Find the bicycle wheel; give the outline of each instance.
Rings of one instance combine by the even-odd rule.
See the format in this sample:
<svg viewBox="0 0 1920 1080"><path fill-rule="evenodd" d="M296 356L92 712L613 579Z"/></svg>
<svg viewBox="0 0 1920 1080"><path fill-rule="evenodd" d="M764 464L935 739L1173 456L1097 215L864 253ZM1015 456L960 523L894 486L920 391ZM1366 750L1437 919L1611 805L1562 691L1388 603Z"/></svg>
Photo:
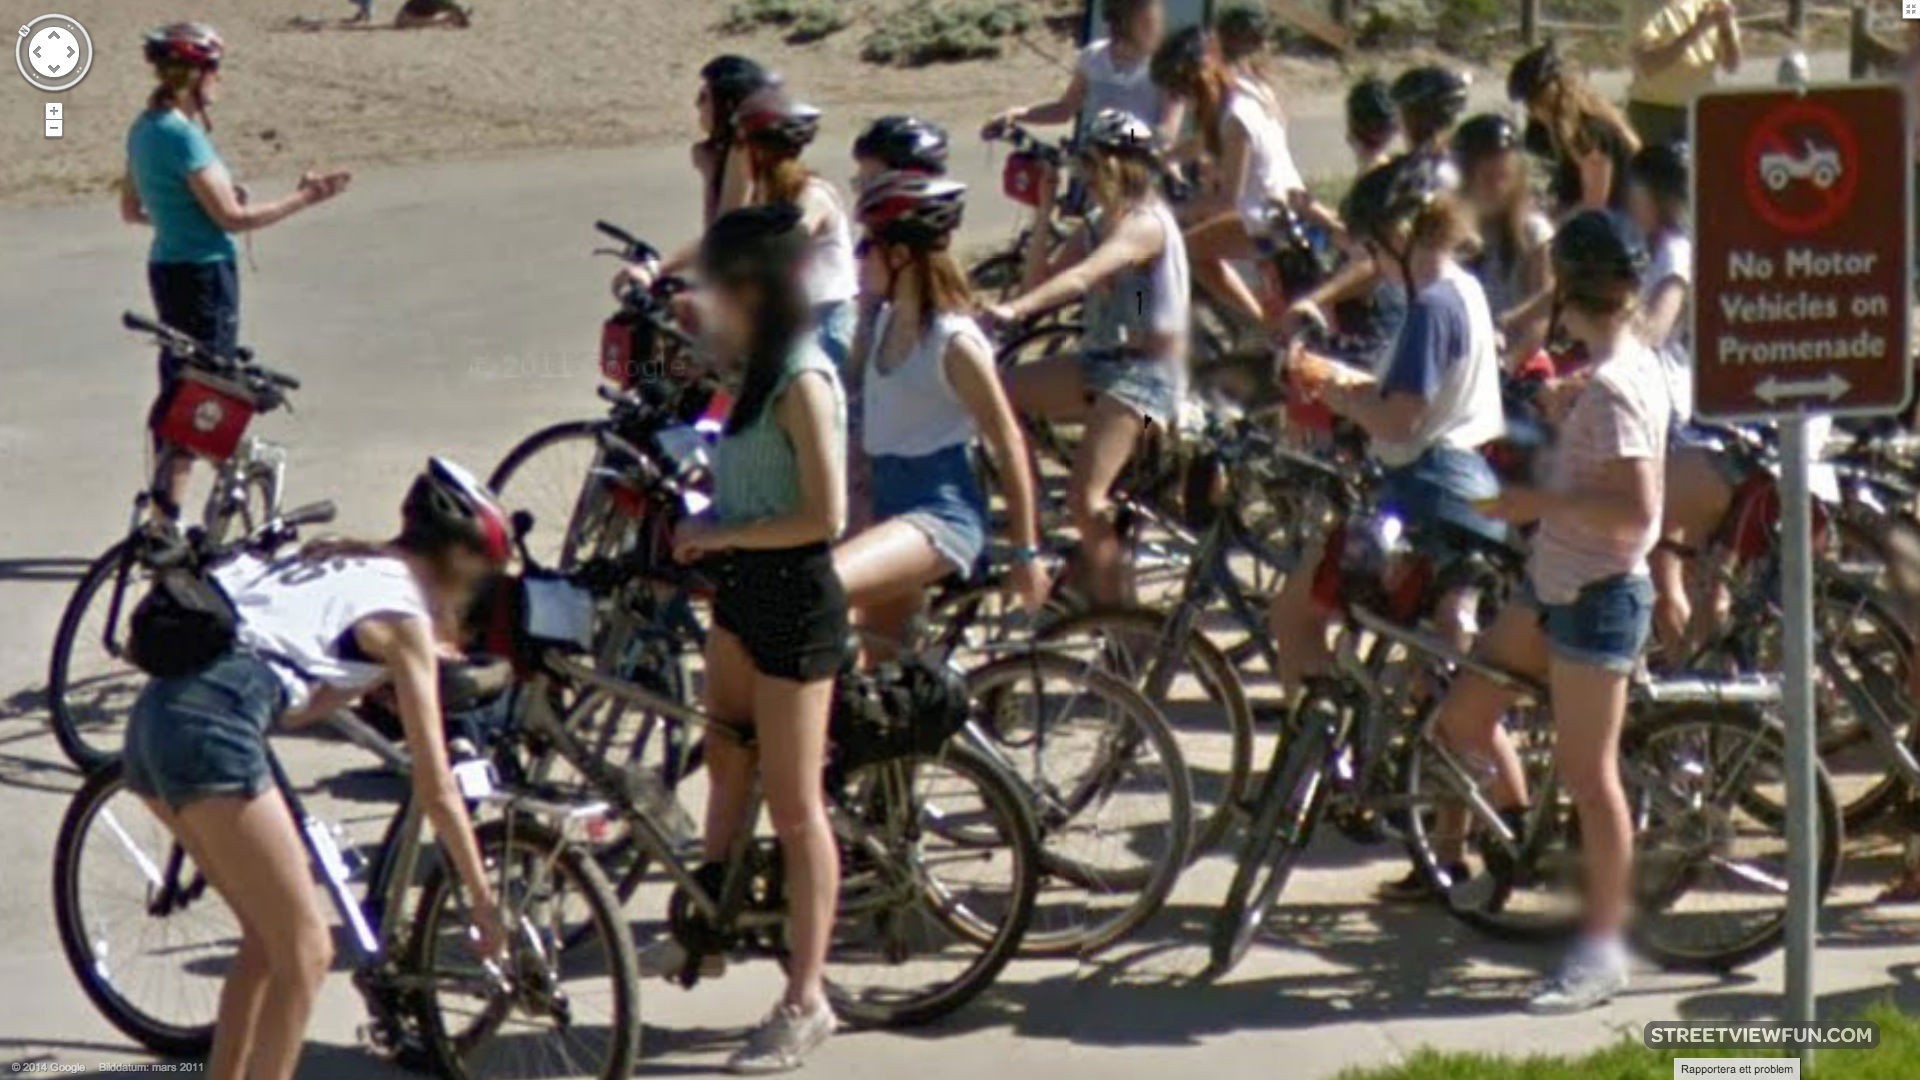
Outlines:
<svg viewBox="0 0 1920 1080"><path fill-rule="evenodd" d="M1052 956L1092 954L1125 937L1160 910L1185 865L1192 818L1190 780L1175 737L1158 711L1127 684L1081 661L1051 652L1037 650L1000 659L968 674L967 685L975 710L968 737L1013 779L1038 823L1046 874L1023 952Z"/></svg>
<svg viewBox="0 0 1920 1080"><path fill-rule="evenodd" d="M600 453L598 434L603 424L599 421L571 421L548 426L525 438L502 459L487 480L490 487L510 509L531 511L535 526L526 539L529 552L543 567L564 568L582 545L581 528L575 521Z"/></svg>
<svg viewBox="0 0 1920 1080"><path fill-rule="evenodd" d="M1193 630L1171 652L1166 671L1153 671L1171 617L1147 608L1092 611L1046 626L1037 637L1040 644L1093 662L1149 697L1172 727L1190 772L1195 826L1188 857L1195 860L1222 841L1248 789L1253 750L1253 716L1244 688L1232 662L1202 633ZM1166 689L1158 694L1150 694L1149 681L1157 676Z"/></svg>
<svg viewBox="0 0 1920 1080"><path fill-rule="evenodd" d="M116 1029L156 1053L179 1058L201 1058L210 1049L221 986L242 938L238 921L186 855L165 825L125 785L120 765L114 761L88 778L68 807L55 844L54 905L61 946L85 994Z"/></svg>
<svg viewBox="0 0 1920 1080"><path fill-rule="evenodd" d="M996 354L996 363L1004 375L1022 365L1061 356L1072 356L1080 349L1085 329L1077 323L1046 322L1028 327L999 348ZM1058 423L1028 419L1024 422L1036 453L1043 457L1043 466L1070 467L1081 436L1079 423Z"/></svg>
<svg viewBox="0 0 1920 1080"><path fill-rule="evenodd" d="M1324 808L1328 761L1340 717L1337 701L1312 693L1298 706L1296 728L1283 743L1254 803L1233 881L1211 927L1211 974L1217 977L1229 971L1242 960L1283 891L1293 870L1309 844Z"/></svg>
<svg viewBox="0 0 1920 1080"><path fill-rule="evenodd" d="M126 717L146 678L122 653L133 608L145 594L150 575L135 558L114 626L108 628L120 565L132 541L125 539L97 558L86 570L69 599L57 628L49 665L47 696L51 727L63 753L77 767L89 773L117 760L123 746ZM114 647L107 645L110 632Z"/></svg>
<svg viewBox="0 0 1920 1080"><path fill-rule="evenodd" d="M1034 821L1011 779L987 757L959 743L937 752L889 760L854 770L833 792L833 815L842 853L843 877L836 921L825 970L830 996L839 1017L863 1026L898 1027L925 1024L955 1011L989 987L1016 953L1032 917L1040 883L1042 861Z"/></svg>
<svg viewBox="0 0 1920 1080"><path fill-rule="evenodd" d="M1012 248L990 255L969 267L967 271L968 283L973 294L985 300L1008 301L1019 293L1024 271L1024 255L1021 243L1016 243Z"/></svg>
<svg viewBox="0 0 1920 1080"><path fill-rule="evenodd" d="M1650 958L1667 968L1727 971L1749 964L1779 947L1785 933L1788 853L1785 807L1786 754L1784 732L1753 711L1725 706L1672 707L1629 727L1623 739L1622 778L1635 819L1636 945ZM1816 791L1818 823L1817 859L1820 896L1824 896L1834 880L1841 856L1841 814L1831 786L1822 770Z"/></svg>
<svg viewBox="0 0 1920 1080"><path fill-rule="evenodd" d="M539 826L513 817L481 826L475 835L512 940L510 956L490 973L473 949L465 888L444 860L435 863L424 883L407 964L420 983L417 1016L441 1075L460 1080L577 1076L621 1080L633 1074L639 1050L640 1004L633 941L603 874L592 858Z"/></svg>
<svg viewBox="0 0 1920 1080"><path fill-rule="evenodd" d="M1887 737L1912 751L1920 751L1920 725L1906 689L1913 639L1884 601L1866 589L1841 579L1822 580L1815 611L1819 659L1816 673L1820 760L1841 803L1845 828L1855 832L1893 809L1910 786L1900 765L1876 739L1869 726L1883 719L1890 727Z"/></svg>

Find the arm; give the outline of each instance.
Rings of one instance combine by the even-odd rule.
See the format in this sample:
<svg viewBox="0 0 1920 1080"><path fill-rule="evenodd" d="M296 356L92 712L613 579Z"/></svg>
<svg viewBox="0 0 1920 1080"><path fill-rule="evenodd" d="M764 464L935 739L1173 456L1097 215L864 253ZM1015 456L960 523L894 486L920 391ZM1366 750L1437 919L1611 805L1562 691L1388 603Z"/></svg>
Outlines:
<svg viewBox="0 0 1920 1080"><path fill-rule="evenodd" d="M347 173L319 174L309 172L302 176L295 191L279 199L261 204L243 204L225 168L217 163L193 171L188 178L189 186L202 208L219 227L229 232L246 232L270 226L308 207L327 200L343 190L349 178Z"/></svg>
<svg viewBox="0 0 1920 1080"><path fill-rule="evenodd" d="M1602 150L1594 149L1580 157L1578 164L1581 181L1581 209L1604 210L1608 208L1613 186L1616 180L1613 159Z"/></svg>
<svg viewBox="0 0 1920 1080"><path fill-rule="evenodd" d="M1084 71L1076 70L1066 89L1058 99L1011 110L999 117L998 121L1029 125L1055 125L1073 122L1079 115L1086 97L1087 83Z"/></svg>
<svg viewBox="0 0 1920 1080"><path fill-rule="evenodd" d="M1143 213L1127 216L1106 240L1083 260L1053 276L1043 284L1006 305L1006 313L1011 321L1019 321L1082 297L1091 289L1128 267L1143 264L1159 256L1166 243L1178 241L1178 237L1165 237L1158 221Z"/></svg>
<svg viewBox="0 0 1920 1080"><path fill-rule="evenodd" d="M950 341L942 364L948 383L972 417L995 467L1007 505L1009 537L1018 548L1037 548L1040 536L1035 496L1026 441L1017 416L1007 398L991 354L981 342L969 336L955 335Z"/></svg>
<svg viewBox="0 0 1920 1080"><path fill-rule="evenodd" d="M1656 75L1680 62L1691 47L1709 33L1717 31L1715 5L1710 4L1702 8L1696 20L1683 32L1664 44L1652 45L1645 44L1646 36L1644 29L1637 35L1631 51L1635 73L1646 76Z"/></svg>
<svg viewBox="0 0 1920 1080"><path fill-rule="evenodd" d="M730 146L722 165L722 179L715 213L717 217L730 211L749 205L752 199L753 187L750 151L744 144L735 143Z"/></svg>
<svg viewBox="0 0 1920 1080"><path fill-rule="evenodd" d="M465 886L482 932L499 932L499 917L465 803L454 779L446 745L437 676L437 650L431 625L425 618L364 619L353 632L366 654L384 663L391 674L412 767L413 796L429 820L440 843Z"/></svg>
<svg viewBox="0 0 1920 1080"><path fill-rule="evenodd" d="M1168 95L1163 95L1162 107L1155 130L1162 146L1171 147L1175 146L1179 140L1185 116L1185 104L1182 99Z"/></svg>
<svg viewBox="0 0 1920 1080"><path fill-rule="evenodd" d="M1743 61L1744 56L1738 21L1733 11L1729 0L1727 15L1718 26L1720 45L1720 66L1725 73L1732 74L1737 72Z"/></svg>
<svg viewBox="0 0 1920 1080"><path fill-rule="evenodd" d="M1195 222L1206 221L1220 214L1237 213L1238 196L1245 188L1252 166L1251 146L1245 127L1235 120L1228 124L1223 134L1221 155L1214 165L1211 182L1206 193L1190 211L1190 219Z"/></svg>
<svg viewBox="0 0 1920 1080"><path fill-rule="evenodd" d="M1658 285L1652 298L1643 310L1639 327L1641 339L1650 346L1657 346L1667 340L1684 311L1688 295L1688 284L1679 277L1668 277Z"/></svg>
<svg viewBox="0 0 1920 1080"><path fill-rule="evenodd" d="M1323 398L1333 411L1355 422L1371 436L1391 442L1400 442L1411 438L1418 429L1429 403L1417 394L1402 392L1381 394L1377 383L1370 378L1358 378L1332 384L1323 392Z"/></svg>
<svg viewBox="0 0 1920 1080"><path fill-rule="evenodd" d="M1516 489L1514 503L1527 505L1523 516L1496 510L1496 514L1514 522L1549 517L1564 520L1583 530L1612 533L1646 530L1658 524L1663 510L1659 496L1660 466L1652 457L1619 459L1606 464L1593 484L1560 495L1541 489ZM1509 497L1503 492L1503 502Z"/></svg>
<svg viewBox="0 0 1920 1080"><path fill-rule="evenodd" d="M836 422L836 401L831 385L824 376L808 373L797 376L773 407L775 419L794 446L802 495L795 512L782 516L714 530L698 546L704 550L744 549L755 550L788 548L833 540L844 528L848 511L844 460L833 451L830 433Z"/></svg>
<svg viewBox="0 0 1920 1080"><path fill-rule="evenodd" d="M121 218L124 223L135 225L150 225L151 221L140 199L130 166L124 174L119 184L119 210Z"/></svg>

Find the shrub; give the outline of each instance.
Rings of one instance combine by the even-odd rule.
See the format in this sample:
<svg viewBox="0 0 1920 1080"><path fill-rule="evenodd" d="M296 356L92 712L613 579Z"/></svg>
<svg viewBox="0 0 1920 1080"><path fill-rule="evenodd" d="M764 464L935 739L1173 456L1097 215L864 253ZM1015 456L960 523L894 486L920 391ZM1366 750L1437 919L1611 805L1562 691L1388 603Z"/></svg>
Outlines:
<svg viewBox="0 0 1920 1080"><path fill-rule="evenodd" d="M803 43L818 40L845 28L851 22L843 0L736 0L720 26L723 31L731 33L744 33L761 26L774 26L786 29L788 42Z"/></svg>
<svg viewBox="0 0 1920 1080"><path fill-rule="evenodd" d="M872 63L918 66L934 63L1000 56L1006 38L1026 32L1033 24L1032 6L1019 0L920 0L872 31L862 43L862 58Z"/></svg>
<svg viewBox="0 0 1920 1080"><path fill-rule="evenodd" d="M1512 17L1508 10L1510 0L1439 0L1436 24L1437 43L1443 48L1458 49L1475 44L1476 40L1499 28L1504 21Z"/></svg>

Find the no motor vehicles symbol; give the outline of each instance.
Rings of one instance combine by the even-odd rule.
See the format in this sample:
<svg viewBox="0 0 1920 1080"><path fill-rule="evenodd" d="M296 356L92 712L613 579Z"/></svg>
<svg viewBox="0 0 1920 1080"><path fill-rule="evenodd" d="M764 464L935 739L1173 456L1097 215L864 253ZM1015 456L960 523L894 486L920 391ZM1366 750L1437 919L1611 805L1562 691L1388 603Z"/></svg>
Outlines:
<svg viewBox="0 0 1920 1080"><path fill-rule="evenodd" d="M1740 168L1746 196L1756 216L1783 232L1797 235L1816 232L1837 220L1851 206L1863 167L1853 126L1832 108L1815 100L1792 100L1781 105L1752 127Z"/></svg>

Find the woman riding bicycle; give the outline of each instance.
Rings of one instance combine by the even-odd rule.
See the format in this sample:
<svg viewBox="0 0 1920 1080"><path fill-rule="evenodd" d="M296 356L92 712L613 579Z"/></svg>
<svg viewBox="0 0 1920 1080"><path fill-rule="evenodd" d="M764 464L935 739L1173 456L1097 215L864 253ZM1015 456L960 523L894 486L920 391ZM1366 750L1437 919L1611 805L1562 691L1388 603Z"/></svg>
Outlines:
<svg viewBox="0 0 1920 1080"><path fill-rule="evenodd" d="M707 710L715 722L753 730L752 751L716 729L705 743L709 783L704 849L709 863L723 863L743 829L757 769L791 890L786 993L728 1064L736 1072L770 1072L793 1068L835 1028L822 974L835 919L839 885L838 855L825 810L822 783L832 685L847 656L848 604L829 548L846 518L845 407L836 370L811 329L812 301L799 274L815 241L799 206L783 201L732 211L717 220L701 242L701 273L711 292L706 334L715 351L739 372L739 392L713 456L714 514L685 523L675 537L675 554L682 562L711 559L717 588L705 657ZM643 953L643 973L677 975L686 955L670 940Z"/></svg>
<svg viewBox="0 0 1920 1080"><path fill-rule="evenodd" d="M1151 67L1154 82L1170 97L1192 107L1207 165L1200 194L1183 212L1188 256L1198 282L1243 329L1264 337L1265 306L1234 268L1233 262L1260 259L1259 239L1268 233L1273 204L1286 202L1291 193L1306 188L1288 146L1285 126L1259 87L1228 70L1213 39L1200 27L1192 27L1171 36L1155 54Z"/></svg>
<svg viewBox="0 0 1920 1080"><path fill-rule="evenodd" d="M436 613L462 610L474 589L509 559L506 515L482 486L459 468L435 458L415 481L402 506L400 536L380 545L317 544L301 555L269 563L247 556L215 572L240 617L237 647L196 674L150 681L131 712L124 756L127 783L165 823L236 916L242 932L237 958L223 985L208 1072L221 1080L285 1080L294 1074L309 1016L332 957L332 933L313 882L299 828L272 777L266 735L275 722L291 727L319 719L391 679L413 768L413 791L467 891L484 955L493 955L507 944L465 805L451 773L439 695Z"/></svg>
<svg viewBox="0 0 1920 1080"><path fill-rule="evenodd" d="M1054 125L1090 122L1104 111L1115 110L1139 120L1168 146L1178 136L1182 119L1178 103L1165 97L1150 76L1150 63L1165 31L1165 14L1160 0L1107 0L1103 10L1110 35L1085 47L1079 54L1072 80L1056 100L1005 111L983 126L982 138L995 139L1008 125Z"/></svg>
<svg viewBox="0 0 1920 1080"><path fill-rule="evenodd" d="M1473 238L1472 225L1439 164L1428 155L1404 154L1359 179L1347 199L1343 213L1352 237L1369 253L1378 273L1408 295L1408 315L1385 361L1373 372L1361 372L1295 344L1287 367L1296 384L1368 433L1370 451L1384 466L1380 501L1428 545L1445 548L1447 536L1428 527L1442 522L1498 540L1505 529L1481 516L1472 505L1496 493L1498 483L1479 449L1505 432L1495 335L1483 291L1457 258ZM1275 639L1283 643L1281 679L1289 687L1327 666L1327 613L1313 595L1314 574L1293 574L1273 601L1270 619ZM1443 605L1438 621L1458 639L1471 632L1470 597L1459 594ZM1317 565L1317 552L1304 565Z"/></svg>
<svg viewBox="0 0 1920 1080"><path fill-rule="evenodd" d="M1552 222L1534 206L1526 158L1520 147L1520 132L1508 118L1495 112L1472 117L1457 128L1452 139L1453 158L1462 178L1462 193L1476 214L1482 249L1468 265L1481 283L1496 325L1519 305L1547 289L1550 284L1549 243L1553 234ZM1543 344L1542 335L1509 335L1508 358L1528 358Z"/></svg>
<svg viewBox="0 0 1920 1080"><path fill-rule="evenodd" d="M342 192L351 178L347 172L304 173L293 193L272 202L250 205L212 145L209 106L219 97L224 44L216 31L203 23L171 23L147 33L142 48L154 70L159 83L127 134L127 168L120 192L120 211L124 222L153 227L147 278L159 321L213 347L222 356L233 356L239 341L239 282L233 233L261 229ZM160 446L162 458L155 477L163 515L176 518L187 484L193 458ZM163 401L181 372L181 361L164 350L159 357L160 396Z"/></svg>
<svg viewBox="0 0 1920 1080"><path fill-rule="evenodd" d="M1049 582L1038 561L1039 532L1026 441L998 377L992 346L974 321L964 273L947 250L964 213L964 184L910 172L887 172L867 182L856 213L866 234L859 245L864 292L881 302L862 365L865 449L873 465L873 525L837 546L834 565L863 626L888 641L899 641L932 585L949 576L972 574L985 552L989 515L972 460L973 445L984 437L996 473L1004 481L1012 543L1012 591L1032 609L1043 604Z"/></svg>
<svg viewBox="0 0 1920 1080"><path fill-rule="evenodd" d="M1599 1006L1625 989L1629 977L1624 935L1631 895L1633 824L1617 767L1630 679L1649 634L1653 592L1646 560L1659 536L1666 441L1671 409L1659 361L1635 333L1637 303L1647 271L1647 252L1637 229L1620 214L1587 210L1565 224L1553 242L1555 288L1566 331L1585 346L1592 361L1572 390L1577 394L1560 422L1548 487L1510 487L1500 494L1490 513L1515 524L1538 522L1523 595L1505 608L1480 644L1480 657L1499 669L1546 680L1553 713L1556 768L1578 814L1586 896L1583 934L1559 973L1531 998L1529 1011L1559 1014ZM1490 799L1512 826L1523 823L1527 795L1523 769L1499 722L1517 695L1467 670L1456 677L1437 720L1449 743L1494 776ZM1483 880L1497 888L1497 869L1491 861Z"/></svg>
<svg viewBox="0 0 1920 1080"><path fill-rule="evenodd" d="M1085 298L1084 349L1078 356L1051 357L1018 367L1007 376L1008 394L1020 414L1043 420L1081 421L1085 425L1069 478L1068 509L1079 535L1082 564L1091 598L1101 606L1122 603L1128 590L1126 557L1110 492L1148 426L1172 430L1185 391L1191 288L1185 248L1177 220L1159 190L1164 167L1151 129L1131 115L1107 110L1094 119L1084 133L1076 164L1100 211L1097 220L1064 244L1040 271L1041 284L1012 300L985 309L999 325L1017 324L1076 299Z"/></svg>

